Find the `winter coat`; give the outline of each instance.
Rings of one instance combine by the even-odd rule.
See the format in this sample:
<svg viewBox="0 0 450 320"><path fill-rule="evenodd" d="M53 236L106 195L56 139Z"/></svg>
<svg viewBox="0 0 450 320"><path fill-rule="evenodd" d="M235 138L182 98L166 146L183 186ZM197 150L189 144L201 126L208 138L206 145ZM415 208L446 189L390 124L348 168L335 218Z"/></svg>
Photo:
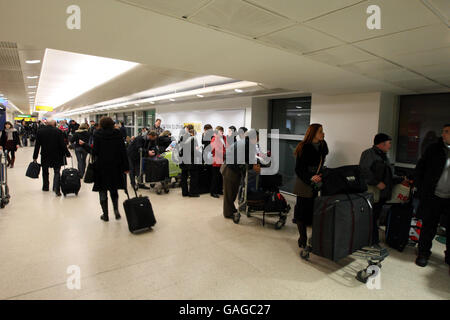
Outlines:
<svg viewBox="0 0 450 320"><path fill-rule="evenodd" d="M13 129L13 138L9 143L8 140L8 135L5 129L0 133L1 134L0 141L0 145L4 150L13 151L17 151L17 146L21 145L18 131L15 129Z"/></svg>
<svg viewBox="0 0 450 320"><path fill-rule="evenodd" d="M44 167L58 167L62 166L66 164L65 156L70 157L70 153L64 141L64 134L58 129L52 126L46 126L38 130L36 137L36 141L34 150L33 159L37 159L40 151L41 151L41 165Z"/></svg>
<svg viewBox="0 0 450 320"><path fill-rule="evenodd" d="M313 197L313 189L311 183L311 179L313 176L321 173L323 169L326 158L329 152L327 144L325 141L322 142L318 150L314 146L311 142L304 145L301 154L296 156L296 161L295 172L297 177L296 182L294 189L294 194L302 197L309 198Z"/></svg>
<svg viewBox="0 0 450 320"><path fill-rule="evenodd" d="M432 144L428 146L423 156L419 160L414 171L415 183L418 189L418 196L423 200L428 200L432 199L435 193L438 182L439 181L447 161L446 148L442 138L440 138L437 143Z"/></svg>
<svg viewBox="0 0 450 320"><path fill-rule="evenodd" d="M119 130L114 129L110 130L100 129L95 131L92 149L92 153L94 157L94 182L93 191L103 191L110 190L125 189L125 171L129 171L129 164L123 139Z"/></svg>
<svg viewBox="0 0 450 320"><path fill-rule="evenodd" d="M219 135L214 135L214 136L211 140L211 151L213 158L213 162L212 166L215 167L220 167L224 162L225 164L226 145L227 141L226 136L222 136L222 140Z"/></svg>
<svg viewBox="0 0 450 320"><path fill-rule="evenodd" d="M79 144L79 140L81 140L86 143L89 143L89 140L90 136L88 130L76 130L74 134L72 136L70 140L70 142L75 144L75 149L79 149L83 147Z"/></svg>
<svg viewBox="0 0 450 320"><path fill-rule="evenodd" d="M158 145L159 153L164 153L167 148L172 143L172 139L168 136L159 136L158 139L157 143Z"/></svg>

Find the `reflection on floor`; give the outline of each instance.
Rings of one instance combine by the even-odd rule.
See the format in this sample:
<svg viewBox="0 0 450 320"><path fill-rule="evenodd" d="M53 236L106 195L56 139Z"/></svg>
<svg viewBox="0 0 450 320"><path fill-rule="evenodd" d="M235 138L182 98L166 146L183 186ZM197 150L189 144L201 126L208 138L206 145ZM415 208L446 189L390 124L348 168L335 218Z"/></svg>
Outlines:
<svg viewBox="0 0 450 320"><path fill-rule="evenodd" d="M222 217L222 200L203 195L199 198L182 198L179 189L172 189L168 195L157 195L148 191L156 214L158 222L153 231L140 235L133 235L128 232L126 220L101 222L97 193L91 192L92 185L83 185L78 197L57 198L54 194L41 192L41 181L25 178L25 170L32 156L32 147L18 150L16 167L8 171L12 202L0 212L0 299L450 299L450 279L447 266L443 264L444 245L435 242L433 255L428 268L420 268L414 265L415 248L408 248L402 253L391 251L391 255L383 264L380 290L371 290L355 279L355 273L366 265L364 261L348 258L337 264L312 255L310 263L300 259L297 244L297 231L289 216L287 226L278 232L271 224L263 227L260 220L242 217L239 226ZM79 266L81 271L81 290L69 290L67 286L68 275L67 270L70 265ZM124 193L120 192L121 201L125 199Z"/></svg>

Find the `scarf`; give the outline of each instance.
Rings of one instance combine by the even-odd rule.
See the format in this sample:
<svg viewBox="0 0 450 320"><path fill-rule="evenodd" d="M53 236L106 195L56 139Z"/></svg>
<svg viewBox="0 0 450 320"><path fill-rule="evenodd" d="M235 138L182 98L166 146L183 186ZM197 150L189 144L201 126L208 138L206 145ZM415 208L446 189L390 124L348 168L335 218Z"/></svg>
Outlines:
<svg viewBox="0 0 450 320"><path fill-rule="evenodd" d="M6 129L5 127L5 131L7 134L7 141L12 140L14 139L13 134L13 133L17 131L15 128Z"/></svg>

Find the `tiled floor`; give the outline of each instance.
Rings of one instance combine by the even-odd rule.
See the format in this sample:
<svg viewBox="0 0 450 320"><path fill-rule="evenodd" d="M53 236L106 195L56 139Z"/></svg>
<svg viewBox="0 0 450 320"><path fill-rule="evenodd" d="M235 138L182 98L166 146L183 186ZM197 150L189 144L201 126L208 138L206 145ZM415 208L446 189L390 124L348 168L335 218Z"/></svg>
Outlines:
<svg viewBox="0 0 450 320"><path fill-rule="evenodd" d="M158 221L153 231L139 235L129 234L125 219L105 223L101 221L97 193L91 192L91 185L83 185L78 197L56 198L54 194L41 192L41 181L25 178L25 170L32 156L32 147L18 151L16 167L8 171L12 199L10 204L0 212L0 299L450 299L450 279L447 266L443 264L443 245L436 243L429 267L421 269L413 264L415 248L408 248L403 254L391 250L391 255L383 264L380 290L370 290L354 278L356 271L365 267L364 261L348 258L338 264L313 256L310 262L300 260L296 227L290 222L279 232L270 225L263 227L260 220L243 217L239 225L222 218L222 201L206 195L190 199L182 198L179 189L172 189L169 195L159 195L145 191L150 196ZM69 265L78 265L81 269L81 290L68 290L66 283L69 276L66 272ZM125 199L124 193L120 192L120 201Z"/></svg>

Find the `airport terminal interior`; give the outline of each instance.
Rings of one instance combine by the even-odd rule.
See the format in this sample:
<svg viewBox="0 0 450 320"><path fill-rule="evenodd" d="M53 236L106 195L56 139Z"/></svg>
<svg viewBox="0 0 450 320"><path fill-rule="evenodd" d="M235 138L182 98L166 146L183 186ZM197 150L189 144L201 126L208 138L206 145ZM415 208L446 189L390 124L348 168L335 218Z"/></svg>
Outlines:
<svg viewBox="0 0 450 320"><path fill-rule="evenodd" d="M0 179L0 300L99 300L167 300L338 300L342 299L383 300L450 300L450 269L445 256L450 214L445 206L432 236L432 253L425 268L417 265L421 227L428 213L425 200L414 197L422 187L414 184L418 163L439 143L450 144L450 2L446 0L97 0L0 0L0 114L1 144ZM317 122L321 125L329 153L313 174L346 166L359 167L362 152L376 145L390 140L392 147L386 151L396 176L411 180L406 196L397 198L393 186L392 199L380 207L379 244L353 248L341 259L328 259L313 241L311 253L300 247L297 216L299 171L297 148ZM240 127L258 130L258 159L271 159L267 166L280 181L263 201L266 207L273 197L286 200L286 212L251 212L248 187L251 170L263 182L254 165L240 166L239 191L235 200L237 211L229 220L224 215L231 179L225 175L233 166L197 163L194 170L177 165L178 149L189 132L206 158L210 155L201 148L208 127L227 136L226 153L246 138L238 137ZM121 220L116 220L109 194L109 222L99 219L104 212L93 184L80 174L80 189L73 192L63 189L64 169L80 169L80 162L95 162L93 176L98 180L100 158L113 153L110 162L120 161L119 149L128 152L125 161L137 163L131 152L138 141L164 135L167 130L171 136L160 156L145 154L145 167L138 161L138 180L132 186L129 172L126 183L129 196L141 195L149 199L157 223L142 232L130 233L132 217L124 203L128 198L124 190L118 189ZM71 154L61 166L61 194L53 188L54 171L50 168L49 191L43 191L43 165L37 178L29 175L34 158L44 165L45 134L53 124L56 144ZM399 249L391 242L395 208L411 208L405 245ZM123 144L94 156L107 119L111 118ZM150 163L156 158L169 166L167 180L148 181ZM439 187L450 183L450 157L438 175ZM374 260L377 273L364 282L358 277ZM314 223L306 228L309 240L324 230ZM82 146L72 138L83 130L90 135ZM183 178L190 182L188 195L180 185ZM80 149L92 154L80 161ZM211 186L223 182L223 192ZM314 219L324 218L319 213L316 205ZM231 144L234 127L237 142ZM381 253L379 264L375 252ZM217 152L210 156L216 161Z"/></svg>

